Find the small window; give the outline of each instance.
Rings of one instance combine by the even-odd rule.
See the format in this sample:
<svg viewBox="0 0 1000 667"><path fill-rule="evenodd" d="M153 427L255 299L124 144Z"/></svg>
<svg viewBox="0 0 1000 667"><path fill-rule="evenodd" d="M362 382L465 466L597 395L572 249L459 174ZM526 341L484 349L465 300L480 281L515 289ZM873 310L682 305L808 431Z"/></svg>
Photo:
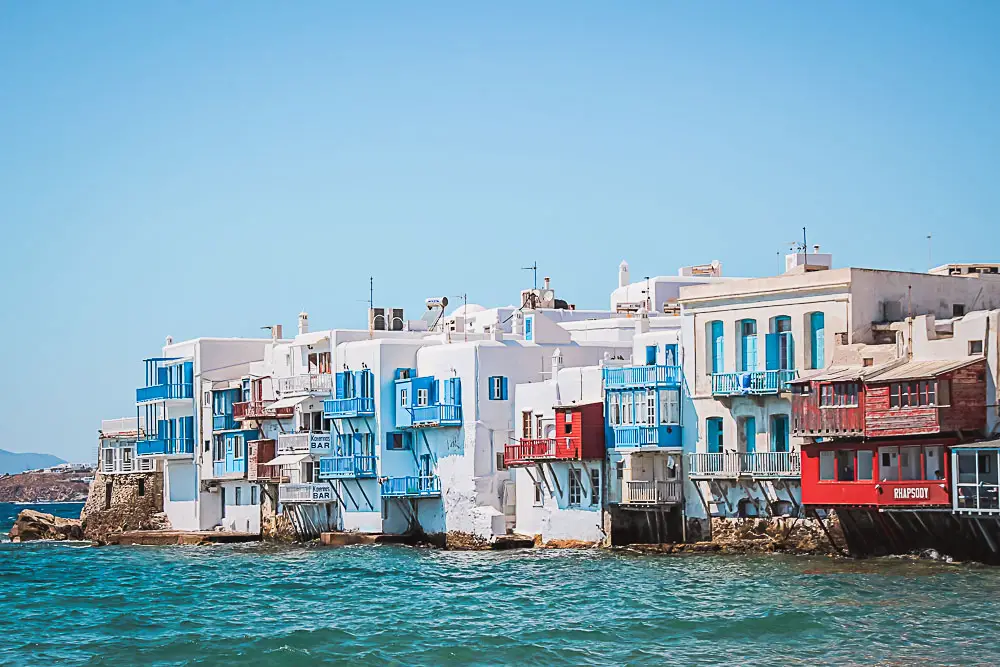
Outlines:
<svg viewBox="0 0 1000 667"><path fill-rule="evenodd" d="M968 344L969 355L983 355L983 340L970 340Z"/></svg>
<svg viewBox="0 0 1000 667"><path fill-rule="evenodd" d="M206 407L212 407L212 395L210 391L205 391L203 394L203 405Z"/></svg>
<svg viewBox="0 0 1000 667"><path fill-rule="evenodd" d="M426 406L428 403L428 390L425 388L417 389L417 406L420 407Z"/></svg>
<svg viewBox="0 0 1000 667"><path fill-rule="evenodd" d="M211 440L209 439L204 441L204 451L207 452L211 451Z"/></svg>
<svg viewBox="0 0 1000 667"><path fill-rule="evenodd" d="M568 504L572 506L578 506L581 504L583 492L582 475L580 470L571 468L569 472Z"/></svg>
<svg viewBox="0 0 1000 667"><path fill-rule="evenodd" d="M496 468L499 472L507 469L504 459L504 452L496 452Z"/></svg>
<svg viewBox="0 0 1000 667"><path fill-rule="evenodd" d="M489 396L490 400L507 400L507 378L503 376L491 376L489 379Z"/></svg>
<svg viewBox="0 0 1000 667"><path fill-rule="evenodd" d="M874 359L870 357L866 357L864 358L863 359L863 367L872 367L874 364Z"/></svg>
<svg viewBox="0 0 1000 667"><path fill-rule="evenodd" d="M965 315L965 304L953 304L953 317L961 317Z"/></svg>
<svg viewBox="0 0 1000 667"><path fill-rule="evenodd" d="M820 462L819 481L834 481L836 475L835 456L835 451L820 451Z"/></svg>
<svg viewBox="0 0 1000 667"><path fill-rule="evenodd" d="M401 388L400 393L400 406L404 407L408 406L408 388Z"/></svg>
<svg viewBox="0 0 1000 667"><path fill-rule="evenodd" d="M591 492L591 506L597 506L600 504L600 470L596 469L590 470Z"/></svg>
<svg viewBox="0 0 1000 667"><path fill-rule="evenodd" d="M387 433L386 442L386 448L389 450L404 450L409 449L409 434L402 432L392 432Z"/></svg>
<svg viewBox="0 0 1000 667"><path fill-rule="evenodd" d="M251 494L251 502L250 504L255 506L259 504L259 489L256 485L250 486Z"/></svg>
<svg viewBox="0 0 1000 667"><path fill-rule="evenodd" d="M533 487L534 487L533 506L539 507L543 505L543 491L541 482L534 482Z"/></svg>
<svg viewBox="0 0 1000 667"><path fill-rule="evenodd" d="M138 496L142 498L145 494L145 478L138 478Z"/></svg>
<svg viewBox="0 0 1000 667"><path fill-rule="evenodd" d="M616 464L616 476L618 480L622 480L624 476L625 461L618 461Z"/></svg>
<svg viewBox="0 0 1000 667"><path fill-rule="evenodd" d="M860 481L871 481L873 478L873 451L861 450L857 452L857 479Z"/></svg>
<svg viewBox="0 0 1000 667"><path fill-rule="evenodd" d="M571 435L573 432L573 412L565 411L564 431L564 435Z"/></svg>
<svg viewBox="0 0 1000 667"><path fill-rule="evenodd" d="M243 504L242 501L242 487L238 486L235 489L235 505L239 506Z"/></svg>

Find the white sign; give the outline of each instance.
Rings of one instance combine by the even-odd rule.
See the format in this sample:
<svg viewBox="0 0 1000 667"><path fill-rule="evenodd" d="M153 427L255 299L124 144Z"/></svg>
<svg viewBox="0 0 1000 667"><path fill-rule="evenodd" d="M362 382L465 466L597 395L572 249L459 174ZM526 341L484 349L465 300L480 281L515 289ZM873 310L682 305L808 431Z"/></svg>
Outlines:
<svg viewBox="0 0 1000 667"><path fill-rule="evenodd" d="M893 488L893 496L894 500L925 500L929 498L929 489L927 488L902 487L902 488Z"/></svg>

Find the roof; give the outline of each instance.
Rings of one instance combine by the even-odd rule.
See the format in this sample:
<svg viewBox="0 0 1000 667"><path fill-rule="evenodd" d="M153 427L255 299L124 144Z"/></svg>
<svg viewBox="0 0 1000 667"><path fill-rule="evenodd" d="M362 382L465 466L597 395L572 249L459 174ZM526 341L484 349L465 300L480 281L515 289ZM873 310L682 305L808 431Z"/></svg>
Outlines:
<svg viewBox="0 0 1000 667"><path fill-rule="evenodd" d="M1000 439L993 439L991 440L953 445L951 449L968 449L991 448L1000 448Z"/></svg>
<svg viewBox="0 0 1000 667"><path fill-rule="evenodd" d="M268 410L275 410L285 408L294 407L305 401L311 400L311 395L304 395L302 396L296 396L286 397L278 400L268 406Z"/></svg>
<svg viewBox="0 0 1000 667"><path fill-rule="evenodd" d="M979 356L958 360L928 361L911 361L865 377L867 381L882 382L923 379L933 378L946 373L983 361L984 357Z"/></svg>
<svg viewBox="0 0 1000 667"><path fill-rule="evenodd" d="M274 466L283 466L296 464L310 458L310 454L283 454L268 462L261 465Z"/></svg>
<svg viewBox="0 0 1000 667"><path fill-rule="evenodd" d="M923 361L910 361L898 360L876 366L865 367L859 366L848 366L832 367L793 380L790 384L799 384L811 382L863 381L879 383L933 378L984 360L982 355L959 360Z"/></svg>
<svg viewBox="0 0 1000 667"><path fill-rule="evenodd" d="M559 410L560 409L570 409L577 408L594 405L603 405L603 401L595 400L596 401L576 402L565 403L553 406L553 409Z"/></svg>
<svg viewBox="0 0 1000 667"><path fill-rule="evenodd" d="M329 338L329 331L320 331L318 332L307 333L298 335L290 345L296 347L317 344Z"/></svg>

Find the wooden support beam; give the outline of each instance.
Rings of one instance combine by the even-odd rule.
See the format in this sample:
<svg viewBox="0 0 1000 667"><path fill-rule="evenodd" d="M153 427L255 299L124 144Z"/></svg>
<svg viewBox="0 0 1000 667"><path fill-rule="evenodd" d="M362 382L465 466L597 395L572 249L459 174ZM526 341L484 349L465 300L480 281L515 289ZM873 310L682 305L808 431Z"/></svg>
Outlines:
<svg viewBox="0 0 1000 667"><path fill-rule="evenodd" d="M360 506L350 492L350 488L345 485L344 484L341 488L348 496L355 507L355 509L359 510Z"/></svg>
<svg viewBox="0 0 1000 667"><path fill-rule="evenodd" d="M979 529L990 549L995 555L999 553L997 543L989 534L982 524L981 520L977 516L973 520Z"/></svg>
<svg viewBox="0 0 1000 667"><path fill-rule="evenodd" d="M355 478L355 481L358 487L359 491L363 497L369 509L373 511L374 507L364 490L359 480Z"/></svg>
<svg viewBox="0 0 1000 667"><path fill-rule="evenodd" d="M818 514L814 508L810 508L811 513L820 526L834 550L843 555L847 555L843 549L838 545L837 545L824 521Z"/></svg>
<svg viewBox="0 0 1000 667"><path fill-rule="evenodd" d="M550 463L543 462L542 467L548 465L549 472L552 477L553 482L560 496L562 495L562 491L558 481L558 479Z"/></svg>

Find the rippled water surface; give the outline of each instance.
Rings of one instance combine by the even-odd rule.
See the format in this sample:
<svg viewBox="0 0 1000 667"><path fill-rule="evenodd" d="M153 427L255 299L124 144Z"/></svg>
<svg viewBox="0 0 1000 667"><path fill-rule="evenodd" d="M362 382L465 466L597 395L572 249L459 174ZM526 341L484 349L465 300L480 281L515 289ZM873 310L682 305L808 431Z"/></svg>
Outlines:
<svg viewBox="0 0 1000 667"><path fill-rule="evenodd" d="M887 560L856 562L788 557L687 556L645 557L623 553L534 551L495 553L461 553L399 547L291 548L250 545L204 547L94 547L64 544L0 545L0 664L302 664L364 660L369 664L667 664L988 664L1000 662L1000 569Z"/></svg>

